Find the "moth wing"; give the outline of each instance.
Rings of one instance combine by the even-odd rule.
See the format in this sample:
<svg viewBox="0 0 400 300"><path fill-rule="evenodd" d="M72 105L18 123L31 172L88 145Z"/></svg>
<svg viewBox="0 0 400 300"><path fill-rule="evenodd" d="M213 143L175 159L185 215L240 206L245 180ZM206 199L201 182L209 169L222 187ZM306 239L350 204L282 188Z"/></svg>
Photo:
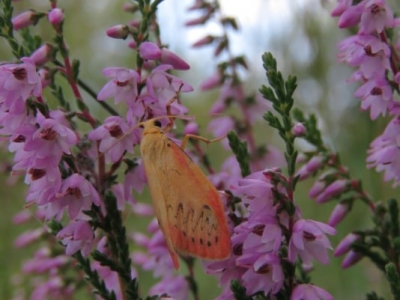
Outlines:
<svg viewBox="0 0 400 300"><path fill-rule="evenodd" d="M223 206L218 192L203 172L181 148L173 142L168 139L168 146L163 155L166 155L161 169L168 174L168 180L161 183L162 189L167 192L163 194L166 202L167 220L166 227L173 245L177 252L183 255L193 256L205 259L215 260L228 258L230 254L230 237Z"/></svg>
<svg viewBox="0 0 400 300"><path fill-rule="evenodd" d="M171 234L169 230L166 204L166 197L165 182L166 178L164 173L160 173L162 162L159 160L163 158L158 154L160 149L164 144L163 139L157 139L156 137L149 135L142 139L141 146L141 155L152 199L155 212L160 228L163 233L167 246L175 268L179 269L179 259L172 242L170 238Z"/></svg>

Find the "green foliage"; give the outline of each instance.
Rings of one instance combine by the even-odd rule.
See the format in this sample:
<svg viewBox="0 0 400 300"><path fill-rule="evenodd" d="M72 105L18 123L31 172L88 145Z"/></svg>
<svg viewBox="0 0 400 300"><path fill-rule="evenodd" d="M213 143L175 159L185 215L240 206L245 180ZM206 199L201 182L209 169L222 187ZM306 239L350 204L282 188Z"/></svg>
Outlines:
<svg viewBox="0 0 400 300"><path fill-rule="evenodd" d="M252 300L252 297L246 295L246 289L239 281L233 280L235 281L231 281L231 289L234 295L235 299L236 300Z"/></svg>
<svg viewBox="0 0 400 300"><path fill-rule="evenodd" d="M99 276L97 272L97 271L91 269L91 265L90 260L82 256L82 255L79 251L72 256L78 261L78 266L83 270L86 275L85 278L94 288L93 293L97 294L106 300L115 300L117 299L115 294L114 291L109 292L104 282Z"/></svg>
<svg viewBox="0 0 400 300"><path fill-rule="evenodd" d="M250 156L247 149L247 145L246 141L240 141L239 137L237 136L235 132L231 131L230 131L227 136L228 140L229 140L229 144L236 157L241 169L241 173L242 177L245 177L251 173L250 168L249 162L250 160Z"/></svg>
<svg viewBox="0 0 400 300"><path fill-rule="evenodd" d="M294 100L292 96L297 86L297 79L293 76L289 76L285 82L281 72L277 70L277 64L275 59L271 53L265 53L262 57L264 67L270 87L263 85L260 90L261 93L265 99L271 102L273 107L280 118L275 115L271 112L265 113L264 118L270 126L276 129L286 145L285 157L287 162L289 176L291 176L295 173L295 169L297 154L294 145L295 136L292 133L293 122L290 114L293 106Z"/></svg>
<svg viewBox="0 0 400 300"><path fill-rule="evenodd" d="M400 277L398 271L397 272L395 265L392 263L390 263L385 266L386 275L390 285L393 297L396 300L400 300Z"/></svg>

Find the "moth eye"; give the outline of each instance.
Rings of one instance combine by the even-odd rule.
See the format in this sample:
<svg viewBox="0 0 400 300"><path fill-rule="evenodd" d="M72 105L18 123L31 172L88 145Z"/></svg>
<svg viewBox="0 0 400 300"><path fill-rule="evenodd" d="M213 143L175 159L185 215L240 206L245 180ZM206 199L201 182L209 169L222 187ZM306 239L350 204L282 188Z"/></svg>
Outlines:
<svg viewBox="0 0 400 300"><path fill-rule="evenodd" d="M144 127L144 125L142 124L138 126L143 129Z"/></svg>
<svg viewBox="0 0 400 300"><path fill-rule="evenodd" d="M155 120L154 123L155 126L160 127L161 127L161 122L157 120Z"/></svg>

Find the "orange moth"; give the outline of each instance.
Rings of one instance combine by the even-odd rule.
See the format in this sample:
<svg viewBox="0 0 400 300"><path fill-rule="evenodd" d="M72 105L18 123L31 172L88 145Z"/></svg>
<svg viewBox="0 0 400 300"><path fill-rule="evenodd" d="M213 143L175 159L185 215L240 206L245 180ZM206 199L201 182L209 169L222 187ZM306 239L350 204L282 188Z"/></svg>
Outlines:
<svg viewBox="0 0 400 300"><path fill-rule="evenodd" d="M163 133L171 127L170 123L163 131L157 117L141 123L143 130L140 148L141 155L155 209L156 216L164 236L175 268L179 268L178 255L191 256L211 260L220 260L228 258L230 254L230 237L226 219L219 193L202 171L183 150L185 145L189 138L195 138L208 143L212 141L197 136L187 135L183 139L181 147L176 144Z"/></svg>

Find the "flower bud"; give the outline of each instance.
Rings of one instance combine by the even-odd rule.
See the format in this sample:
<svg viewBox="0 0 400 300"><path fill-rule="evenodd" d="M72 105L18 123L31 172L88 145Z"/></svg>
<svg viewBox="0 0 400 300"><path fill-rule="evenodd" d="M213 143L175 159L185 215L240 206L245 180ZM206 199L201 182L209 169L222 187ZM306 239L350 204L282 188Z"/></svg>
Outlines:
<svg viewBox="0 0 400 300"><path fill-rule="evenodd" d="M363 255L361 253L355 252L351 250L346 256L342 262L341 267L344 269L348 268L354 265L363 258Z"/></svg>
<svg viewBox="0 0 400 300"><path fill-rule="evenodd" d="M166 48L162 48L161 51L162 52L161 61L164 64L169 64L173 66L175 70L186 70L190 69L190 66L182 59L177 55L171 51Z"/></svg>
<svg viewBox="0 0 400 300"><path fill-rule="evenodd" d="M198 133L198 124L194 122L189 122L185 127L184 133L187 134L192 134L197 135Z"/></svg>
<svg viewBox="0 0 400 300"><path fill-rule="evenodd" d="M124 3L122 7L122 9L123 11L133 13L137 11L139 7L137 7L139 6L133 3Z"/></svg>
<svg viewBox="0 0 400 300"><path fill-rule="evenodd" d="M335 6L331 12L331 16L333 17L337 17L341 15L348 9L349 5L346 1L338 1L337 5Z"/></svg>
<svg viewBox="0 0 400 300"><path fill-rule="evenodd" d="M137 44L136 41L132 40L133 41L128 42L128 47L132 49L136 49L137 48Z"/></svg>
<svg viewBox="0 0 400 300"><path fill-rule="evenodd" d="M221 72L217 71L211 76L204 80L200 85L200 89L204 91L207 90L208 90L221 86L223 80Z"/></svg>
<svg viewBox="0 0 400 300"><path fill-rule="evenodd" d="M310 198L314 198L316 197L324 191L326 187L326 182L324 181L319 180L314 183L314 184L311 188L309 192L309 196Z"/></svg>
<svg viewBox="0 0 400 300"><path fill-rule="evenodd" d="M143 59L150 60L155 60L161 58L162 53L160 49L155 43L149 42L144 42L140 44L139 49L139 54Z"/></svg>
<svg viewBox="0 0 400 300"><path fill-rule="evenodd" d="M204 37L192 44L192 48L193 46L194 48L210 44L214 41L215 37L210 35L208 35Z"/></svg>
<svg viewBox="0 0 400 300"><path fill-rule="evenodd" d="M346 253L351 250L351 245L356 241L360 239L360 236L356 234L352 233L350 233L342 240L336 248L334 252L334 256L337 257L342 255L345 253Z"/></svg>
<svg viewBox="0 0 400 300"><path fill-rule="evenodd" d="M204 24L204 23L211 17L207 14L204 15L199 17L195 19L190 20L186 22L185 21L185 26L191 26Z"/></svg>
<svg viewBox="0 0 400 300"><path fill-rule="evenodd" d="M125 39L127 38L129 33L129 29L128 26L124 25L116 25L114 26L109 28L106 32L107 36L117 39Z"/></svg>
<svg viewBox="0 0 400 300"><path fill-rule="evenodd" d="M48 19L51 24L55 26L61 24L64 19L64 15L63 11L59 8L53 8L48 14Z"/></svg>
<svg viewBox="0 0 400 300"><path fill-rule="evenodd" d="M330 216L328 223L330 226L334 227L341 222L348 213L350 211L350 207L349 203L345 202L341 202L336 206Z"/></svg>
<svg viewBox="0 0 400 300"><path fill-rule="evenodd" d="M339 19L338 23L338 27L341 28L346 28L354 26L361 22L361 15L363 10L363 6L354 5L356 6L351 6L345 11L343 13Z"/></svg>
<svg viewBox="0 0 400 300"><path fill-rule="evenodd" d="M37 67L38 66L42 65L49 61L52 57L53 51L53 47L49 44L46 43L40 47L34 52L32 53L30 57Z"/></svg>
<svg viewBox="0 0 400 300"><path fill-rule="evenodd" d="M300 137L305 135L306 133L306 129L304 125L301 123L299 122L295 124L292 129L292 134L297 137Z"/></svg>
<svg viewBox="0 0 400 300"><path fill-rule="evenodd" d="M324 192L319 195L316 199L318 203L324 203L332 199L336 196L345 191L348 187L348 180L346 179L338 179L329 185L324 191Z"/></svg>
<svg viewBox="0 0 400 300"><path fill-rule="evenodd" d="M27 11L22 13L16 16L12 19L13 29L16 30L22 29L34 24L37 20L37 15L35 11L33 10L29 10Z"/></svg>

